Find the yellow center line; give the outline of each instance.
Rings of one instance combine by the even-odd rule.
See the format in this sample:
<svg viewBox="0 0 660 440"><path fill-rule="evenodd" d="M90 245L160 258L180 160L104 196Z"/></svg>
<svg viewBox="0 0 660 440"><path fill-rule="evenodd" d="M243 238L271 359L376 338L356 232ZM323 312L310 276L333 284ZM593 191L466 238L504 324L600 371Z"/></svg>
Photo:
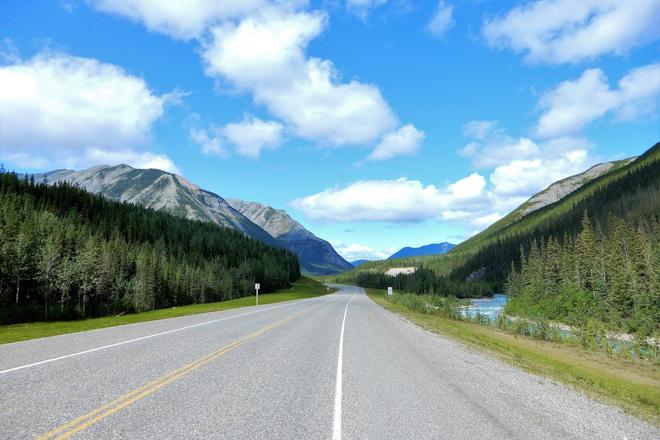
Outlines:
<svg viewBox="0 0 660 440"><path fill-rule="evenodd" d="M61 425L50 431L37 437L38 440L53 439L66 439L117 412L197 369L202 366L207 364L245 343L273 329L290 320L307 309L262 328L186 365L158 379L148 383L86 414Z"/></svg>

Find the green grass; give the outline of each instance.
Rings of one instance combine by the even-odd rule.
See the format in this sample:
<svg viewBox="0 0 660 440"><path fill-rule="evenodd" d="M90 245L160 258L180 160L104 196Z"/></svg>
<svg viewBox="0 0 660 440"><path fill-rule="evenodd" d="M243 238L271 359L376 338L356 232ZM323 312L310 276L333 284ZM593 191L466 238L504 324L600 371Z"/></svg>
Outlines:
<svg viewBox="0 0 660 440"><path fill-rule="evenodd" d="M182 306L114 317L107 317L73 321L38 322L0 326L0 344L20 341L62 334L78 332L121 325L176 317L231 309L255 305L255 296L250 296L237 299L220 302ZM323 284L309 278L303 277L294 283L292 289L284 289L271 293L259 295L259 305L292 300L311 298L326 294L327 290Z"/></svg>
<svg viewBox="0 0 660 440"><path fill-rule="evenodd" d="M488 327L462 321L457 321L433 315L417 313L389 301L383 291L374 289L366 289L370 298L383 307L401 314L426 329L452 337L470 346L494 355L527 371L555 379L570 385L608 403L616 404L634 415L638 416L656 425L660 425L660 369L657 364L623 359L560 344L533 340L515 336L492 327Z"/></svg>

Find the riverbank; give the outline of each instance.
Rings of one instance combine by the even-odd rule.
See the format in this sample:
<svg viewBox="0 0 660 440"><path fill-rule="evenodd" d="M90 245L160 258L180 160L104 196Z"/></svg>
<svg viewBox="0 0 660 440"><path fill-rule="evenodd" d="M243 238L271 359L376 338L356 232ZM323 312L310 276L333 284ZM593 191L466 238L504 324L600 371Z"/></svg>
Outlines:
<svg viewBox="0 0 660 440"><path fill-rule="evenodd" d="M617 405L634 415L638 416L660 426L660 367L657 362L621 358L557 343L534 340L505 332L491 326L478 325L474 323L449 319L435 314L428 314L416 312L402 305L391 302L384 291L375 289L366 289L370 298L387 309L400 314L424 328L431 331L452 337L473 348L486 352L527 371L554 379L574 387L604 402Z"/></svg>

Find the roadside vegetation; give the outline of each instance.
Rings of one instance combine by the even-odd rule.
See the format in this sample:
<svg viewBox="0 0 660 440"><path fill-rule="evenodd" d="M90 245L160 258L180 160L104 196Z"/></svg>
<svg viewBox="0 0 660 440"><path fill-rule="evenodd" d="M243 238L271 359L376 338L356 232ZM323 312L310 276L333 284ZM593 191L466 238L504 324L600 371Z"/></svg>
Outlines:
<svg viewBox="0 0 660 440"><path fill-rule="evenodd" d="M188 305L138 313L124 314L117 316L68 321L37 322L0 326L0 344L71 333L142 322L164 319L196 314L226 310L255 305L255 295L219 302ZM306 277L302 277L298 281L294 282L291 288L278 290L272 293L259 295L259 304L262 305L294 300L311 298L335 292L335 289L327 289L325 285Z"/></svg>
<svg viewBox="0 0 660 440"><path fill-rule="evenodd" d="M590 326L597 332L613 331L634 334L641 343L647 338L660 338L660 214L633 223L611 215L604 224L599 223L593 224L585 211L581 229L575 237L564 237L561 241L552 236L540 242L533 241L528 252L523 252L520 262L512 264L505 291L509 296L506 313L538 320L543 319L560 321L569 325L583 327Z"/></svg>
<svg viewBox="0 0 660 440"><path fill-rule="evenodd" d="M370 298L385 308L401 314L426 329L452 337L472 347L485 351L527 371L561 381L606 402L618 405L626 410L660 426L660 364L657 351L653 352L647 351L643 358L634 350L605 351L597 334L586 329L573 338L565 339L547 323L535 323L500 319L493 324L479 315L473 319L466 319L460 310L464 303L454 298L434 295L396 294L388 296L381 289L366 289Z"/></svg>

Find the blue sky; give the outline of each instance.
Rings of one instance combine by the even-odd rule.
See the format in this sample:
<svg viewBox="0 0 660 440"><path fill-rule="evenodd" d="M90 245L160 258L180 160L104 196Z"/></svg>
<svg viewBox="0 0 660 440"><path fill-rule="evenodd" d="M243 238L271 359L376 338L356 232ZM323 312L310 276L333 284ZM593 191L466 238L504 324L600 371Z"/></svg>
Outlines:
<svg viewBox="0 0 660 440"><path fill-rule="evenodd" d="M157 0L15 1L0 5L0 162L21 172L125 162L137 167L155 167L177 172L193 182L223 196L258 201L287 211L349 259L382 257L403 246L461 240L482 229L555 180L581 171L596 163L640 154L660 139L658 39L660 0L618 1L452 1L362 0L307 2L300 0L268 0L170 2Z"/></svg>

